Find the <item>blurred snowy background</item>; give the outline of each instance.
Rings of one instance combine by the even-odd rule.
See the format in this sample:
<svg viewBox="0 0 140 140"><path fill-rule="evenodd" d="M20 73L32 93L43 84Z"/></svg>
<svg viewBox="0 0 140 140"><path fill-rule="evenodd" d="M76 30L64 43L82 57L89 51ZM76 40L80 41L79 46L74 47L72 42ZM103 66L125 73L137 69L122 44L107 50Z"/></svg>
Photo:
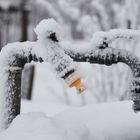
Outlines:
<svg viewBox="0 0 140 140"><path fill-rule="evenodd" d="M33 30L40 20L51 17L55 19L59 22L63 29L65 38L63 40L69 40L75 46L85 47L91 39L93 34L97 31L106 31L110 29L118 28L125 29L140 29L140 0L0 0L0 48L1 48L8 43L17 41L36 40L36 36ZM118 100L123 100L127 99L129 80L131 77L131 73L129 69L126 65L122 64L115 65L108 67L95 64L94 65L88 64L78 64L78 70L82 77L83 77L83 81L87 87L87 93L81 96L77 95L75 89L69 89L62 80L59 79L54 73L50 65L46 63L44 64L37 64L35 72L36 73L35 77L33 93L33 99L43 97L44 102L64 102L68 104L75 105L84 105L90 103L98 103L111 101ZM112 45L112 47L120 48L129 50L139 56L140 54L139 42L132 41L116 40Z"/></svg>

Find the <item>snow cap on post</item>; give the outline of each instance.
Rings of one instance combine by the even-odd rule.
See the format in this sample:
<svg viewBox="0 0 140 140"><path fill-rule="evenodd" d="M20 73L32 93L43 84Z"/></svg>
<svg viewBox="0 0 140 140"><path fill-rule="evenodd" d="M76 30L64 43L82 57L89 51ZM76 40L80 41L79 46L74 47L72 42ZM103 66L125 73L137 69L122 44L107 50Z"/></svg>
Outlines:
<svg viewBox="0 0 140 140"><path fill-rule="evenodd" d="M58 40L61 39L60 35L62 31L61 30L60 26L59 25L54 19L50 18L49 19L45 19L40 22L36 27L34 30L37 35L38 40L41 39L45 39L49 37L52 33L56 33L54 34L56 35Z"/></svg>

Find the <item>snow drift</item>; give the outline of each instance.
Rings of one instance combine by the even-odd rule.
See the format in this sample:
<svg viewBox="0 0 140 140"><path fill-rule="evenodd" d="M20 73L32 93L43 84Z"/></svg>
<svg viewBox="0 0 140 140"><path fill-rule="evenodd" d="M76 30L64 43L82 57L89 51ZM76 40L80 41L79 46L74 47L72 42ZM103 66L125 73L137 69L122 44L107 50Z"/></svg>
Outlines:
<svg viewBox="0 0 140 140"><path fill-rule="evenodd" d="M72 107L60 113L57 113L55 116L49 117L42 113L29 113L20 115L16 118L8 129L0 134L0 139L3 140L19 140L17 139L24 140L47 140L45 139L54 140L94 140L92 139L101 140L136 140L140 139L140 124L138 123L140 120L140 113L136 114L132 111L131 106L131 102L126 101L124 102L105 103L101 104L93 104L82 107Z"/></svg>

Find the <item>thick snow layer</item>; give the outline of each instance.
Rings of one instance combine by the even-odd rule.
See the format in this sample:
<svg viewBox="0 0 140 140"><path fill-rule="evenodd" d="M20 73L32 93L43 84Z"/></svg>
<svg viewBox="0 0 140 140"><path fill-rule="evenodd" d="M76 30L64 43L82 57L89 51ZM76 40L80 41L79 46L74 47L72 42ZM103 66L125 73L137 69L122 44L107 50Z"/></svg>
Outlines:
<svg viewBox="0 0 140 140"><path fill-rule="evenodd" d="M61 39L60 40L61 33L61 29L60 31L59 24L53 19L45 19L47 20L43 20L37 25L38 26L34 29L37 35L38 39L37 44L38 42L38 48L37 46L34 50L34 52L42 57L44 61L46 61L50 62L56 71L59 77L64 77L66 73L68 73L70 71L75 69L75 66L72 59L71 60L70 56L66 55L60 44L58 43ZM55 41L49 36L53 35L52 34L53 32L56 40ZM40 52L40 54L37 53Z"/></svg>
<svg viewBox="0 0 140 140"><path fill-rule="evenodd" d="M24 60L28 59L29 56L31 52L31 50L35 43L31 42L25 42L23 43L17 42L15 43L7 44L6 46L2 48L0 55L0 90L0 124L1 124L0 127L1 130L4 126L5 128L5 124L7 121L8 120L7 117L12 118L12 115L8 116L7 114L11 114L9 113L12 109L11 108L12 105L11 104L12 96L9 96L13 94L13 91L10 86L12 85L10 82L10 73L9 71L13 72L15 70L21 70L24 65ZM20 61L21 59L21 63L17 62L17 57ZM8 101L10 102L5 102ZM9 94L7 94L8 92Z"/></svg>
<svg viewBox="0 0 140 140"><path fill-rule="evenodd" d="M19 140L17 139L24 140L47 140L45 139L54 140L94 140L92 139L101 140L136 140L140 139L140 124L138 123L140 120L140 113L135 114L132 110L131 107L132 102L126 101L124 102L105 103L101 104L93 104L82 107L70 107L66 110L51 117L47 117L44 113L29 113L20 115L16 118L8 129L0 134L0 139L5 140Z"/></svg>
<svg viewBox="0 0 140 140"><path fill-rule="evenodd" d="M127 102L122 102L106 103L94 105L93 104L85 106L86 107L76 108L72 108L55 116L56 119L64 122L70 121L68 122L75 121L80 121L82 123L86 124L90 132L90 135L91 139L102 140L136 140L140 139L140 124L138 123L140 120L140 114L135 114L131 108L131 102L129 102L125 101Z"/></svg>
<svg viewBox="0 0 140 140"><path fill-rule="evenodd" d="M32 48L34 47L36 43L34 42L26 41L28 42L24 42L22 43L20 42L10 43L3 47L0 54L0 67L2 67L6 68L12 66L10 65L15 65L13 64L17 55L19 58L22 57L28 57L31 52Z"/></svg>
<svg viewBox="0 0 140 140"><path fill-rule="evenodd" d="M61 29L59 25L54 19L50 18L51 19L45 19L40 22L36 27L34 30L37 35L37 36L39 40L42 39L46 39L51 33L55 32L57 37L58 37L59 40L61 36Z"/></svg>
<svg viewBox="0 0 140 140"><path fill-rule="evenodd" d="M65 123L58 121L52 118L46 117L45 114L41 113L27 113L29 114L24 114L17 117L13 122L9 129L4 132L1 133L0 138L0 139L5 140L19 140L17 139L24 140L65 140L83 140L87 138L84 136L88 136L88 130L84 124L76 122L76 121L72 123L67 122Z"/></svg>

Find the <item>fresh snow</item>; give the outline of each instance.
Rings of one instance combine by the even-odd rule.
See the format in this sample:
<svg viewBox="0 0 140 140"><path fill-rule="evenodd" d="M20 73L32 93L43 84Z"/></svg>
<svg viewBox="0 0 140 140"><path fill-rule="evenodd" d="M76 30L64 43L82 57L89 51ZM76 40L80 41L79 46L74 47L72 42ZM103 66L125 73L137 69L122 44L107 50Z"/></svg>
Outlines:
<svg viewBox="0 0 140 140"><path fill-rule="evenodd" d="M94 140L92 139L101 140L138 140L140 137L140 126L138 122L140 121L140 113L135 114L131 108L132 103L129 101L125 101L121 102L108 103L96 104L92 104L81 107L72 107L64 106L66 107L64 111L57 112L59 110L59 103L57 111L57 105L55 109L57 113L50 117L48 111L46 114L42 113L28 113L19 115L13 122L9 128L5 131L1 132L0 139L5 140L19 140L17 139L24 140L47 140L45 139L54 140L66 140L64 139L73 140ZM36 104L39 106L44 105L40 102L32 102L32 104ZM48 110L44 108L44 113ZM26 111L29 110L27 106ZM35 107L33 110L36 111ZM30 109L30 104L28 104ZM46 105L47 107L47 102ZM53 103L56 104L58 103Z"/></svg>
<svg viewBox="0 0 140 140"><path fill-rule="evenodd" d="M0 130L4 128L6 123L8 119L8 117L10 118L11 117L12 119L12 115L9 117L9 115L8 115L11 109L11 104L7 102L6 103L7 97L9 102L10 102L12 98L10 95L13 94L10 85L11 87L11 83L8 81L9 75L9 69L10 71L17 70L22 70L22 65L19 66L16 60L16 58L22 59L23 58L29 58L27 57L31 52L31 50L35 43L31 42L25 42L23 43L18 42L14 43L8 44L1 50L0 57L0 91L0 124ZM9 92L10 94L9 94L5 94Z"/></svg>
<svg viewBox="0 0 140 140"><path fill-rule="evenodd" d="M50 18L50 19L43 20L39 23L35 29L34 29L37 35L38 41L37 40L38 46L36 49L33 50L36 50L35 53L41 52L41 56L39 57L42 57L44 61L47 61L52 64L52 66L56 71L59 77L64 77L69 71L74 70L75 70L75 66L72 59L71 60L70 56L66 55L63 49L59 43L60 40L61 42L61 30L58 23L53 19ZM54 41L49 38L52 33L55 33L56 39L59 41Z"/></svg>
<svg viewBox="0 0 140 140"><path fill-rule="evenodd" d="M76 122L76 121L71 124L68 122L64 123L56 120L54 118L50 118L45 115L46 114L40 113L30 113L26 114L23 114L17 117L13 122L9 129L2 133L1 134L0 139L7 140L19 140L17 139L24 140L47 140L45 139L52 140L84 140L88 134L88 130L83 124ZM76 132L78 133L75 133Z"/></svg>
<svg viewBox="0 0 140 140"><path fill-rule="evenodd" d="M50 33L55 32L59 40L60 40L61 36L61 31L62 33L61 29L62 30L60 26L54 19L50 18L49 19L45 19L41 21L40 22L36 27L34 30L37 36L38 40L43 39L47 39L47 37L48 37Z"/></svg>
<svg viewBox="0 0 140 140"><path fill-rule="evenodd" d="M27 42L23 42L23 43L20 42L10 43L3 47L0 54L0 61L1 59L0 63L0 67L3 67L9 69L7 68L11 67L11 64L12 66L15 60L15 56L14 58L15 55L21 57L21 56L24 57L30 56L28 55L30 54L32 49L35 45L37 43L28 41Z"/></svg>
<svg viewBox="0 0 140 140"><path fill-rule="evenodd" d="M125 102L104 103L100 104L94 104L88 105L84 107L78 108L72 108L55 116L56 119L65 122L70 121L68 122L77 121L86 124L87 128L88 128L90 133L88 134L90 135L89 139L104 140L138 140L140 137L140 132L139 128L140 126L138 122L140 121L140 114L135 114L131 108L132 103L128 101L123 101Z"/></svg>

